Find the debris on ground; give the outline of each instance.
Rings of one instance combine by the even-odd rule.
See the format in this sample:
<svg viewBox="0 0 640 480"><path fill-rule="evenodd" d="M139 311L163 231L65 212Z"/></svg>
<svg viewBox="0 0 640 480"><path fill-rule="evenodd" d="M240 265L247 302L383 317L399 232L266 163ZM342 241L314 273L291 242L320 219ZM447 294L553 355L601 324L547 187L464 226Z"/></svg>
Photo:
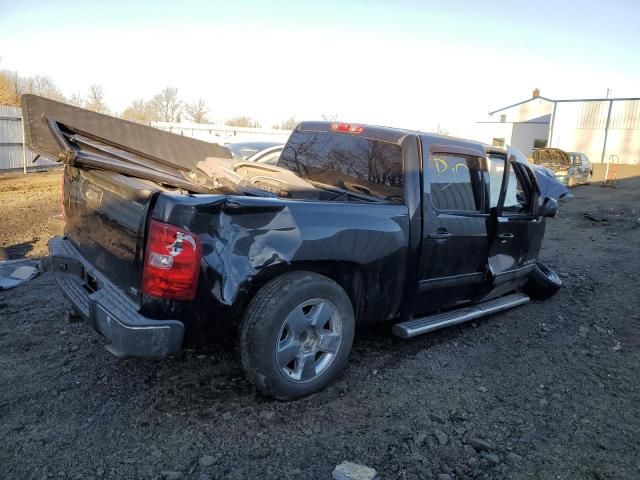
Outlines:
<svg viewBox="0 0 640 480"><path fill-rule="evenodd" d="M161 471L161 476L163 480L179 480L183 477L181 472L173 471Z"/></svg>
<svg viewBox="0 0 640 480"><path fill-rule="evenodd" d="M606 216L602 216L589 212L585 212L581 215L585 218L590 220L594 222L605 222L609 220Z"/></svg>
<svg viewBox="0 0 640 480"><path fill-rule="evenodd" d="M0 261L0 290L6 290L17 286L34 278L43 271L41 261L36 261L25 259L19 259L17 260L10 260Z"/></svg>
<svg viewBox="0 0 640 480"><path fill-rule="evenodd" d="M215 464L218 460L218 458L210 455L205 455L200 458L199 463L202 466L207 467Z"/></svg>
<svg viewBox="0 0 640 480"><path fill-rule="evenodd" d="M448 435L442 431L438 429L434 429L433 432L434 437L437 439L439 445L444 446L448 441Z"/></svg>
<svg viewBox="0 0 640 480"><path fill-rule="evenodd" d="M370 480L374 479L377 473L375 469L354 463L346 461L335 467L332 474L334 480Z"/></svg>
<svg viewBox="0 0 640 480"><path fill-rule="evenodd" d="M490 441L471 436L467 440L466 444L472 447L476 450L481 451L490 451L495 449L495 445Z"/></svg>

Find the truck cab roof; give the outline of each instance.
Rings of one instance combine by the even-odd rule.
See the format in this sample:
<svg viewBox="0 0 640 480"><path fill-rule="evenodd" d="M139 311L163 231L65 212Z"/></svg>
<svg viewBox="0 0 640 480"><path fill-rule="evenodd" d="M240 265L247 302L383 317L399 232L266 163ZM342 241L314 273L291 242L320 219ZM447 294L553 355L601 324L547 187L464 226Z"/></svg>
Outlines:
<svg viewBox="0 0 640 480"><path fill-rule="evenodd" d="M298 124L294 131L305 132L303 131L326 132L330 133L338 132L355 134L366 138L399 144L409 135L414 135L430 141L429 143L461 143L472 144L487 151L506 153L506 149L498 147L494 147L481 142L452 136L443 135L417 130L383 126L360 123L350 123L323 121L303 121Z"/></svg>

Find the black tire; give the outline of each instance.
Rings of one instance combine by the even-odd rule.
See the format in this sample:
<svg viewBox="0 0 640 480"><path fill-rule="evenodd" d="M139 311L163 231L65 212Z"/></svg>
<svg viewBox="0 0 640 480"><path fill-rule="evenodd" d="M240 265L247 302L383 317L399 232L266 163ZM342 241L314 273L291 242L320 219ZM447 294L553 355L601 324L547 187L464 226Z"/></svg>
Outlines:
<svg viewBox="0 0 640 480"><path fill-rule="evenodd" d="M345 291L333 280L312 272L301 271L284 274L272 280L260 289L249 304L240 324L239 346L242 362L247 377L262 394L281 400L292 400L312 394L324 388L346 365L353 341L355 326L353 308ZM322 313L321 326L306 326L303 333L297 334L301 325L313 316L320 318ZM289 363L285 364L287 358L279 355L288 349L295 353L295 347L300 349ZM330 338L332 353L324 350L325 339ZM304 318L303 323L289 320ZM322 323L327 313L331 314L326 322ZM314 353L315 348L323 350ZM294 378L298 373L301 378Z"/></svg>
<svg viewBox="0 0 640 480"><path fill-rule="evenodd" d="M533 299L540 300L545 300L553 296L562 286L562 282L556 273L551 269L541 262L537 262L527 281L523 287L523 292Z"/></svg>

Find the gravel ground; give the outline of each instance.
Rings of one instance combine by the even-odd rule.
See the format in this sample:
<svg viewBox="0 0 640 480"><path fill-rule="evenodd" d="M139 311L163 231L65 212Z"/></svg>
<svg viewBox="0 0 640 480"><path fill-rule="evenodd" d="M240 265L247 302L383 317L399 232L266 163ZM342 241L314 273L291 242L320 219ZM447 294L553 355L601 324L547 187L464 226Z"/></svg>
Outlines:
<svg viewBox="0 0 640 480"><path fill-rule="evenodd" d="M631 180L614 190L592 186L575 188L575 199L561 202L560 217L549 221L542 258L558 271L566 286L549 302L537 302L476 322L406 341L392 337L387 326L358 332L349 366L340 379L323 392L297 402L283 403L259 397L243 376L230 336L163 361L118 360L103 349L104 340L82 323L64 324L63 316L69 306L48 272L0 297L0 478L169 478L202 479L289 478L330 479L333 467L346 460L376 468L381 479L475 478L498 479L640 479L640 236L640 181ZM45 256L46 217L58 210L59 174L35 175L0 179L0 246L9 246L12 256ZM605 221L591 221L581 214L587 210Z"/></svg>

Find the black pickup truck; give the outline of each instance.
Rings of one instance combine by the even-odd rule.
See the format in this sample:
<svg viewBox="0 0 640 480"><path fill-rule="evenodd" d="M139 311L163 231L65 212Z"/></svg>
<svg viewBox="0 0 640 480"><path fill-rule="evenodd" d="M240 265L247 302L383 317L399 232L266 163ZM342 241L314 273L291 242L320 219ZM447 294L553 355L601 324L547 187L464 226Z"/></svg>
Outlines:
<svg viewBox="0 0 640 480"><path fill-rule="evenodd" d="M108 350L121 357L163 357L178 352L185 343L230 328L239 329L239 348L246 375L261 392L279 399L294 399L324 388L346 364L357 323L388 322L396 335L407 338L526 303L530 297L549 298L561 285L556 274L537 261L545 227L545 218L556 215L557 201L541 197L535 176L522 153L465 140L395 128L327 122L301 122L292 133L276 166L234 161L225 147L198 141L29 95L23 97L26 137L31 149L66 163L63 181L64 236L50 240L52 263L59 284L83 319L109 340Z"/></svg>

